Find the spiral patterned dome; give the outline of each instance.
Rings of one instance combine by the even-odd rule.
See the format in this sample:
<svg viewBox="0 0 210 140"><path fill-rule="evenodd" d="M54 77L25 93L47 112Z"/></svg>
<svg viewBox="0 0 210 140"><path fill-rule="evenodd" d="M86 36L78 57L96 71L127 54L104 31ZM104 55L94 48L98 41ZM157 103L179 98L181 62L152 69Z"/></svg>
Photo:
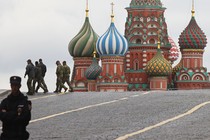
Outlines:
<svg viewBox="0 0 210 140"><path fill-rule="evenodd" d="M207 39L204 33L198 25L194 17L192 17L190 22L189 24L181 34L179 38L179 43L180 49L203 49L205 48L207 43Z"/></svg>
<svg viewBox="0 0 210 140"><path fill-rule="evenodd" d="M101 36L97 41L96 48L99 55L104 56L111 56L115 55L124 56L128 49L128 43L125 37L121 35L120 34L117 30L113 22L112 22L109 28L106 32L106 33Z"/></svg>
<svg viewBox="0 0 210 140"><path fill-rule="evenodd" d="M176 61L179 57L179 49L177 45L175 43L171 37L168 37L169 43L171 44L172 48L170 49L170 53L169 58L171 62L172 62Z"/></svg>
<svg viewBox="0 0 210 140"><path fill-rule="evenodd" d="M158 49L156 55L148 62L145 70L148 75L151 76L166 76L170 75L171 71L172 71L172 67L171 65L163 56L160 49Z"/></svg>
<svg viewBox="0 0 210 140"><path fill-rule="evenodd" d="M99 37L94 31L89 22L89 18L87 17L86 16L85 22L82 27L82 28L79 32L70 42L68 46L68 48L69 52L72 57L92 57L93 52L98 38Z"/></svg>
<svg viewBox="0 0 210 140"><path fill-rule="evenodd" d="M86 69L85 73L85 77L89 80L96 80L97 78L100 74L102 70L103 69L99 66L97 61L96 58L93 58L93 61L91 65Z"/></svg>
<svg viewBox="0 0 210 140"><path fill-rule="evenodd" d="M131 8L140 7L138 6L143 7L149 7L152 8L150 7L157 8L161 8L162 6L162 4L160 0L132 0L130 4L130 6Z"/></svg>

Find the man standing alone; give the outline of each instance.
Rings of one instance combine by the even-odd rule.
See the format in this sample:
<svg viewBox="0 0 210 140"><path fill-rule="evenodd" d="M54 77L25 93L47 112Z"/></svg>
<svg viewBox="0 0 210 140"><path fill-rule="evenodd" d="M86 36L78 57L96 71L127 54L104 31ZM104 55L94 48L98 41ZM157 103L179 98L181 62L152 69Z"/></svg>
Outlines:
<svg viewBox="0 0 210 140"><path fill-rule="evenodd" d="M21 78L18 76L13 76L10 78L11 90L11 94L6 97L8 98L3 99L0 105L0 119L2 122L2 133L0 137L0 140L28 140L29 137L29 133L26 131L26 127L31 119L31 101L28 100L27 96L24 96L23 93L20 92L21 82Z"/></svg>

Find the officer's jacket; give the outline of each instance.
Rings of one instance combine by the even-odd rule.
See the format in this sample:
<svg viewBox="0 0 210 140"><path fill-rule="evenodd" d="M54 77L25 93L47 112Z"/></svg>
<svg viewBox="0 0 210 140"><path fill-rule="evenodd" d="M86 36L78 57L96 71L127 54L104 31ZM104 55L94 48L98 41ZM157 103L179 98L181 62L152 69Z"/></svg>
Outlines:
<svg viewBox="0 0 210 140"><path fill-rule="evenodd" d="M25 96L21 93L20 92L18 96L14 96L11 94L1 102L0 107L0 120L4 123L1 125L3 125L2 129L3 133L1 135L1 140L8 140L12 139L19 140L27 140L29 136L29 134L26 130L26 127L31 119L31 111L29 106L31 105L31 102L29 101L28 100L26 96Z"/></svg>

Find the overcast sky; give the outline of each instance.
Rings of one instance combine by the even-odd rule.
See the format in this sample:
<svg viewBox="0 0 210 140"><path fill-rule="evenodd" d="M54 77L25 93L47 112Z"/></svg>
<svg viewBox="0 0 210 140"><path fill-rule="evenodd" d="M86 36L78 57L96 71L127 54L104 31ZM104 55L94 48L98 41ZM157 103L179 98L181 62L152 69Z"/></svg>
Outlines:
<svg viewBox="0 0 210 140"><path fill-rule="evenodd" d="M55 71L56 67L55 62L57 60L66 60L69 66L73 67L73 63L72 58L69 54L68 49L68 44L73 37L78 33L84 23L85 17L86 0L0 0L0 80L0 89L9 89L9 77L12 75L19 75L23 78L25 72L26 60L30 58L33 62L41 58L48 67L48 71L46 77L46 82L49 86L49 90L52 91L55 89L55 80L56 82ZM108 29L110 22L111 7L110 3L114 2L115 25L121 34L124 34L124 29L127 12L125 8L129 6L131 0L89 0L89 15L91 24L96 33L100 36ZM168 27L168 33L178 46L178 37L188 24L191 18L192 0L162 0L163 5L167 8L165 12L165 16ZM207 0L195 0L195 16L198 24L205 33L209 42L210 36L210 19L209 12L210 14L209 1ZM208 42L204 55L204 65L210 72L210 66L208 61L210 58L210 46ZM26 91L26 79L23 79L22 86L22 90Z"/></svg>

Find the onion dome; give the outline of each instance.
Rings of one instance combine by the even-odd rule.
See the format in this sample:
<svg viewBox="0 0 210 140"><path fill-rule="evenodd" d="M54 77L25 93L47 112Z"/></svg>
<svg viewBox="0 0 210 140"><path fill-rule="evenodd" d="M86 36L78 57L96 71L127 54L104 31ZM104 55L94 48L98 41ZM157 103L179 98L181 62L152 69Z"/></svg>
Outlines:
<svg viewBox="0 0 210 140"><path fill-rule="evenodd" d="M168 37L169 43L171 44L172 48L170 49L170 53L169 58L171 62L172 62L176 61L179 57L179 48L178 47L172 39L171 37Z"/></svg>
<svg viewBox="0 0 210 140"><path fill-rule="evenodd" d="M98 36L94 31L91 25L90 24L88 14L89 9L86 9L86 17L85 22L82 27L78 34L71 40L68 46L68 50L71 56L76 57L92 57L92 56L96 42L97 42Z"/></svg>
<svg viewBox="0 0 210 140"><path fill-rule="evenodd" d="M183 32L181 34L179 38L179 43L180 49L204 49L206 47L207 41L206 35L204 33L198 25L195 19L194 14L195 12L193 7L192 13L192 17L190 22Z"/></svg>
<svg viewBox="0 0 210 140"><path fill-rule="evenodd" d="M96 59L96 53L94 50L94 56L92 64L86 69L85 73L85 77L89 80L96 80L97 78L100 74L102 70L102 68L98 65L98 61Z"/></svg>
<svg viewBox="0 0 210 140"><path fill-rule="evenodd" d="M183 67L182 62L182 60L173 68L172 73L175 74Z"/></svg>
<svg viewBox="0 0 210 140"><path fill-rule="evenodd" d="M106 32L97 40L96 48L98 53L102 56L116 56L116 55L120 56L124 56L128 49L128 43L125 37L119 33L114 24L114 16L112 13L111 19L112 17L112 21L110 26Z"/></svg>
<svg viewBox="0 0 210 140"><path fill-rule="evenodd" d="M132 8L141 7L156 8L162 8L162 4L160 0L132 0L130 4L131 9Z"/></svg>
<svg viewBox="0 0 210 140"><path fill-rule="evenodd" d="M169 61L165 59L161 52L160 47L160 43L158 40L158 47L156 55L148 62L145 70L148 75L151 76L166 76L170 75L170 74L172 70L172 66L169 62Z"/></svg>

